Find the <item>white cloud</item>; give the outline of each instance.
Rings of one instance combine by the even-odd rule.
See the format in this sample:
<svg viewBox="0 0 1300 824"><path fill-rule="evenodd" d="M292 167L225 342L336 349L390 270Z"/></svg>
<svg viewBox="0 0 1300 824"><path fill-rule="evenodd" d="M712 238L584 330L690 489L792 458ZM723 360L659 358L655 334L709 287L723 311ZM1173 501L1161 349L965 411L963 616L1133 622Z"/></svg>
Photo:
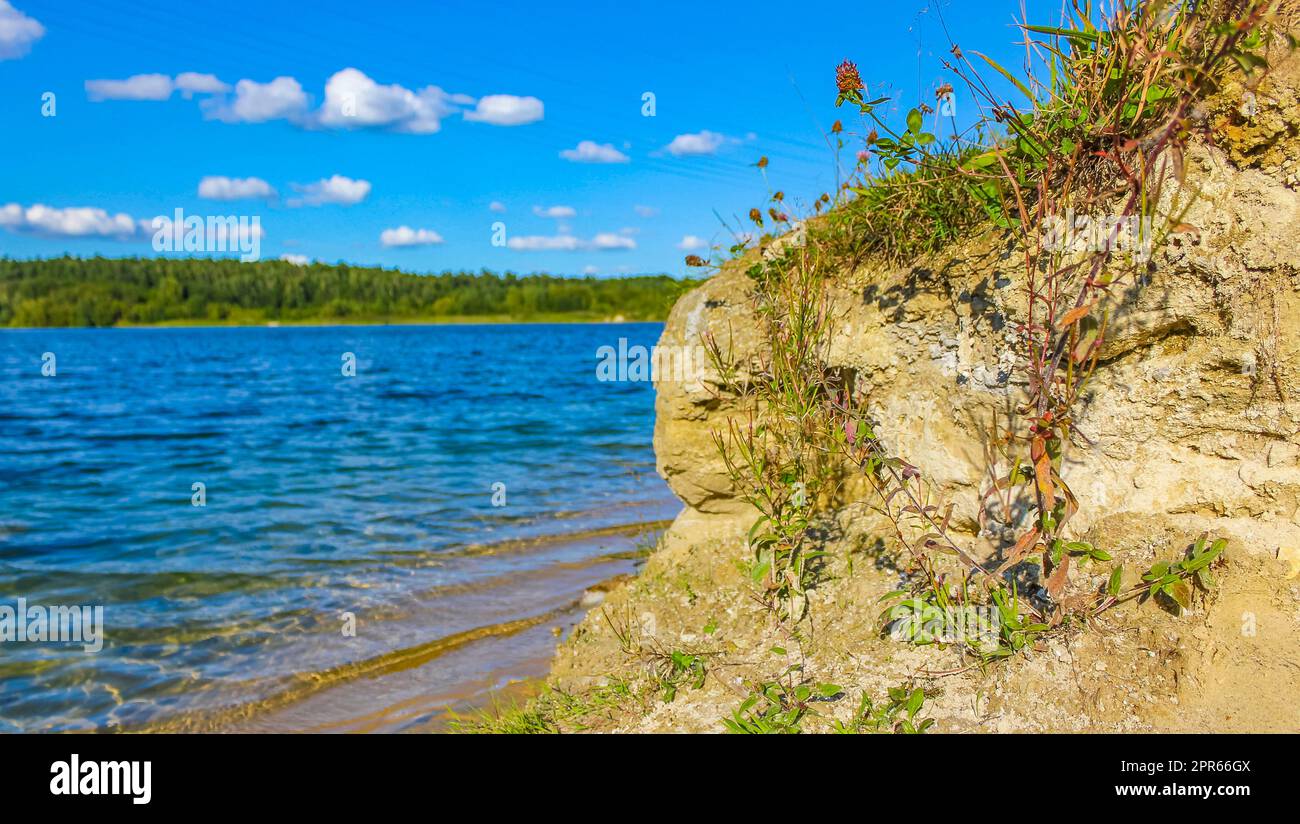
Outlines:
<svg viewBox="0 0 1300 824"><path fill-rule="evenodd" d="M656 216L661 212L658 208L642 205L637 205L633 207L637 215L643 218L651 218Z"/></svg>
<svg viewBox="0 0 1300 824"><path fill-rule="evenodd" d="M111 214L104 209L93 207L55 208L37 204L25 208L15 202L0 207L0 226L11 230L52 237L100 237L126 239L136 236L140 230L140 223L124 213Z"/></svg>
<svg viewBox="0 0 1300 824"><path fill-rule="evenodd" d="M464 118L469 121L484 122L494 125L505 126L521 125L543 120L544 108L542 101L535 97L522 97L501 94L485 96L479 100L475 109L465 111Z"/></svg>
<svg viewBox="0 0 1300 824"><path fill-rule="evenodd" d="M727 140L726 136L712 131L704 130L693 134L682 134L675 137L672 142L664 150L675 157L713 155Z"/></svg>
<svg viewBox="0 0 1300 824"><path fill-rule="evenodd" d="M45 34L45 29L42 24L15 8L6 0L0 0L0 60L20 58L27 54L32 44Z"/></svg>
<svg viewBox="0 0 1300 824"><path fill-rule="evenodd" d="M703 249L708 247L708 243L700 237L688 234L683 237L681 241L677 244L677 248L686 251L693 251Z"/></svg>
<svg viewBox="0 0 1300 824"><path fill-rule="evenodd" d="M169 99L175 90L180 90L185 98L190 98L195 94L224 94L231 88L214 75L191 72L183 72L173 79L167 75L156 73L134 75L125 79L99 79L86 81L84 85L90 100L96 102L112 100L163 101Z"/></svg>
<svg viewBox="0 0 1300 824"><path fill-rule="evenodd" d="M599 144L589 140L582 140L575 149L567 149L560 152L560 157L574 162L608 164L629 162L630 158L611 144Z"/></svg>
<svg viewBox="0 0 1300 824"><path fill-rule="evenodd" d="M573 207L561 205L547 207L533 206L533 213L539 217L559 219L569 219L576 216L576 211Z"/></svg>
<svg viewBox="0 0 1300 824"><path fill-rule="evenodd" d="M313 112L310 98L297 78L282 75L267 83L241 78L233 88L214 75L187 71L172 78L163 74L141 74L122 80L86 80L86 89L92 101L116 99L165 101L178 89L188 99L197 94L212 95L200 104L208 117L231 123L257 123L282 119L304 128L382 128L414 134L429 134L441 130L441 120L461 110L466 120L505 126L523 125L544 119L544 106L540 98L499 94L478 99L467 94L450 93L433 84L413 91L398 84L381 85L356 68L346 67L327 78L322 105ZM7 25L14 26L3 10L20 16L5 0L0 0L0 60L5 56ZM584 141L574 152L596 152L596 158L621 156L617 149ZM586 162L626 162L622 160L595 159Z"/></svg>
<svg viewBox="0 0 1300 824"><path fill-rule="evenodd" d="M204 176L198 186L198 197L214 200L234 200L256 198L272 198L276 196L276 190L265 181L257 177L241 178L232 178L221 176Z"/></svg>
<svg viewBox="0 0 1300 824"><path fill-rule="evenodd" d="M505 204L499 201L492 201L489 205L489 210L495 213L504 213L508 210Z"/></svg>
<svg viewBox="0 0 1300 824"><path fill-rule="evenodd" d="M439 244L443 242L443 237L433 230L425 229L414 229L405 225L395 228L385 229L381 234L380 239L382 244L387 247L407 247Z"/></svg>
<svg viewBox="0 0 1300 824"><path fill-rule="evenodd" d="M401 132L425 134L439 131L441 119L457 111L457 106L473 104L473 97L449 94L437 86L427 86L416 93L399 85L380 85L356 68L346 68L334 74L325 86L325 100L316 117L322 126L337 128L372 127L388 127Z"/></svg>
<svg viewBox="0 0 1300 824"><path fill-rule="evenodd" d="M205 109L211 117L227 122L244 122L257 123L278 119L302 121L309 106L308 97L297 80L287 76L280 76L267 84L245 79L236 82L234 100L214 99L205 101Z"/></svg>
<svg viewBox="0 0 1300 824"><path fill-rule="evenodd" d="M85 88L89 98L93 102L108 100L140 100L159 101L168 99L172 94L174 86L170 76L162 74L138 74L122 80L102 79L85 81Z"/></svg>
<svg viewBox="0 0 1300 824"><path fill-rule="evenodd" d="M588 265L582 269L582 274L590 276L595 275L599 273L599 267L592 265Z"/></svg>
<svg viewBox="0 0 1300 824"><path fill-rule="evenodd" d="M616 233L600 233L588 241L566 233L555 235L512 236L507 242L508 248L519 251L578 251L593 250L597 251L628 250L636 248L635 239Z"/></svg>
<svg viewBox="0 0 1300 824"><path fill-rule="evenodd" d="M597 250L603 250L636 249L636 243L633 238L623 234L609 233L600 233L595 236L590 243L590 247Z"/></svg>
<svg viewBox="0 0 1300 824"><path fill-rule="evenodd" d="M331 177L308 184L291 184L294 190L300 193L301 197L291 199L286 202L289 207L308 206L316 206L328 204L353 205L364 199L371 190L371 182L364 180L356 180L336 174Z"/></svg>
<svg viewBox="0 0 1300 824"><path fill-rule="evenodd" d="M309 257L305 255L286 253L279 256L279 260L298 266L307 266L310 262Z"/></svg>
<svg viewBox="0 0 1300 824"><path fill-rule="evenodd" d="M185 98L191 98L193 94L223 94L229 92L231 87L212 74L207 74L192 72L184 72L176 76L174 83L176 89L181 91Z"/></svg>

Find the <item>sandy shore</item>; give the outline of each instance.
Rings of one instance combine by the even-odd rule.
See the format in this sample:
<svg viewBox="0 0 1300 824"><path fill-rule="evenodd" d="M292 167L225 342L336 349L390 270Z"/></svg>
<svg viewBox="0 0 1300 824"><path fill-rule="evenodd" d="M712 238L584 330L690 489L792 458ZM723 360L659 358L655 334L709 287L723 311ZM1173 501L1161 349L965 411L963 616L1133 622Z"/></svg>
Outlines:
<svg viewBox="0 0 1300 824"><path fill-rule="evenodd" d="M483 548L484 552L527 552L561 545L590 552L587 560L557 563L534 571L450 588L432 594L425 606L439 611L469 609L488 602L508 618L321 672L300 672L262 699L213 710L183 713L149 725L143 732L435 732L445 730L451 715L516 700L527 695L548 673L556 647L603 597L608 588L634 574L644 562L644 547L667 523L653 522ZM399 621L427 622L430 612L416 607ZM389 626L375 626L374 632L392 631Z"/></svg>

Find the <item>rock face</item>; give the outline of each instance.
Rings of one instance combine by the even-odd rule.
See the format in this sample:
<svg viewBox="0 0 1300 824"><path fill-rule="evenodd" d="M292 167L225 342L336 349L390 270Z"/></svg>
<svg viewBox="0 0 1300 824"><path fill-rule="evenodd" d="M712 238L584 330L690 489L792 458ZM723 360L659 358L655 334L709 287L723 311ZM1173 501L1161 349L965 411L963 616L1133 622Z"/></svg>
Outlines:
<svg viewBox="0 0 1300 824"><path fill-rule="evenodd" d="M621 687L623 696L590 723L595 730L715 731L756 684L769 683L798 663L801 678L844 685L850 699L833 702L809 726L827 730L832 717L847 721L859 693L877 696L892 685L924 683L938 731L1300 730L1294 696L1300 693L1300 241L1298 61L1293 53L1252 95L1231 87L1208 113L1217 141L1188 151L1184 179L1199 198L1162 207L1196 229L1153 253L1145 280L1113 298L1102 358L1076 422L1085 437L1068 447L1063 474L1082 507L1068 525L1072 534L1110 552L1130 582L1157 560L1177 560L1202 531L1230 540L1216 587L1183 614L1131 600L983 672L937 647L918 647L881 637L878 599L898 586L897 572L873 549L890 531L871 510L871 492L847 482L832 505L824 542L826 570L809 592L809 618L796 637L759 604L749 579L737 569L755 513L736 497L713 437L739 409L710 379L658 382L655 446L660 472L686 506L640 575L583 622L557 653L552 680L566 691ZM1016 319L1024 316L1022 262L1008 238L991 230L910 266L865 265L836 275L831 286L836 318L828 359L866 386L877 433L890 451L918 467L955 506L953 526L978 550L993 551L1001 536L980 533L980 495L990 478L989 434L1022 394L1013 348ZM762 336L750 302L749 260L737 261L679 301L666 324L660 346L695 347L707 331L741 365L761 359ZM706 660L709 678L667 701L656 698L670 650ZM1099 591L1110 570L1089 566L1071 571L1071 591Z"/></svg>
<svg viewBox="0 0 1300 824"><path fill-rule="evenodd" d="M1081 534L1107 516L1129 512L1192 520L1256 551L1300 561L1300 201L1295 174L1300 146L1297 136L1296 60L1291 59L1250 99L1250 118L1238 111L1223 111L1223 146L1198 146L1186 159L1186 182L1201 194L1180 217L1199 233L1183 233L1153 255L1148 280L1115 296L1101 362L1077 424L1089 440L1073 443L1063 475L1082 503L1072 527ZM830 365L853 370L867 386L878 433L894 452L920 468L957 504L958 526L974 534L979 492L991 479L987 445L995 415L1003 416L1023 388L1016 385L1013 321L1023 316L1023 262L1003 237L991 231L934 257L905 267L865 266L840 275L833 285L837 327L831 342ZM704 513L733 513L739 508L712 436L733 410L705 381L659 383L655 443L660 473L687 506ZM695 346L707 330L742 363L759 355L759 335L751 309L744 261L733 264L679 301L669 317L660 345Z"/></svg>

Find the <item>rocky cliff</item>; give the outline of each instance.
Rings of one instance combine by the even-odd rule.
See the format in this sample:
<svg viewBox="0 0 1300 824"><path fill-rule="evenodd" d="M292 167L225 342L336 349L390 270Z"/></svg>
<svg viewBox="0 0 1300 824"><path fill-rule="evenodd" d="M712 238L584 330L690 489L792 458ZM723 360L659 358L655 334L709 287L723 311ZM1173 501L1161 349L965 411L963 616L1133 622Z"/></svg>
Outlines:
<svg viewBox="0 0 1300 824"><path fill-rule="evenodd" d="M1219 586L1180 615L1151 603L1116 608L1020 657L986 670L961 663L948 651L902 644L879 635L878 597L897 586L897 574L878 550L888 532L860 487L848 478L820 529L828 553L805 627L793 630L765 614L736 565L755 514L737 498L712 436L737 409L713 380L660 382L655 440L659 471L686 506L639 578L614 592L561 649L554 670L557 685L578 692L617 681L665 681L664 656L674 651L698 658L709 674L698 688L682 687L672 701L632 699L593 723L609 729L716 730L752 684L797 665L807 677L875 692L904 681L928 684L928 710L940 730L1300 730L1300 429L1300 123L1298 62L1292 54L1253 93L1234 85L1207 112L1215 138L1189 151L1181 200L1164 206L1189 227L1153 253L1144 279L1115 299L1103 351L1062 474L1081 501L1072 530L1113 555L1133 578L1157 559L1177 557L1202 532L1230 542ZM929 258L896 267L869 260L834 277L835 322L828 360L866 386L878 433L890 450L922 469L954 506L955 529L991 557L1001 539L976 517L991 475L989 433L1022 392L1015 365L1013 321L1024 316L1023 263L1007 235L992 229ZM753 314L746 260L738 260L677 302L660 345L695 346L710 332L744 362L760 358L762 343ZM1084 568L1070 586L1095 589L1107 570ZM826 703L825 721L850 713L852 699Z"/></svg>

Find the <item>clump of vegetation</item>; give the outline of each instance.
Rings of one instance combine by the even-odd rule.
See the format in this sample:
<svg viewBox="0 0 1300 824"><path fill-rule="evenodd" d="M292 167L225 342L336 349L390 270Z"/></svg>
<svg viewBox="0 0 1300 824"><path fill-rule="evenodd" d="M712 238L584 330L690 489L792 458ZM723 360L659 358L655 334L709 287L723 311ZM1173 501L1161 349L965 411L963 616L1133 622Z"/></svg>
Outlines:
<svg viewBox="0 0 1300 824"><path fill-rule="evenodd" d="M843 734L857 734L867 732L890 732L898 734L923 734L936 723L932 718L917 719L928 696L924 689L920 687L899 686L887 689L887 698L878 704L873 702L865 691L861 695L860 703L853 717L847 724L837 721L833 724L835 732Z"/></svg>
<svg viewBox="0 0 1300 824"><path fill-rule="evenodd" d="M637 700L636 696L628 682L614 681L609 684L578 694L544 685L540 694L524 703L507 706L496 706L461 717L453 717L449 724L450 732L468 734L553 734L584 731L594 719Z"/></svg>
<svg viewBox="0 0 1300 824"><path fill-rule="evenodd" d="M758 363L736 364L725 341L705 339L721 387L742 413L714 438L737 490L761 513L749 535L745 565L761 596L784 623L805 617L810 565L821 553L810 527L847 466L863 473L873 490L874 506L890 520L908 584L882 619L914 643L951 643L981 666L1031 647L1041 636L1133 598L1161 596L1186 609L1193 581L1208 590L1225 542L1200 539L1183 562L1158 564L1127 589L1118 565L1101 591L1085 598L1064 596L1072 567L1111 562L1110 553L1069 534L1080 503L1060 474L1066 446L1087 441L1076 425L1082 398L1099 364L1111 309L1127 289L1141 288L1149 258L1140 251L1161 246L1173 234L1196 230L1160 204L1185 204L1182 157L1189 142L1207 133L1202 107L1233 71L1256 81L1268 67L1262 55L1271 3L1259 0L1117 2L1104 16L1080 0L1059 26L1023 25L1031 58L1019 77L988 58L953 45L947 66L984 113L971 128L943 137L925 122L934 109L922 101L897 126L882 115L884 99L866 99L859 69L847 60L837 69L837 105L851 107L869 124L852 178L837 193L820 196L807 223L792 220L778 191L766 213L751 210L764 254L748 269L763 343ZM981 523L994 521L1015 535L999 562L981 563L950 528L952 510L922 468L891 452L877 439L864 387L828 364L827 349L835 315L826 288L830 278L868 256L903 262L988 228L1005 233L1022 258L1025 316L1015 320L1018 374L1027 390L990 438L1002 469L985 494ZM818 684L790 685L780 678L761 684L725 724L735 732L796 731L819 697ZM1062 241L1052 227L1071 214L1105 214L1109 230L1086 249ZM927 630L927 615L946 621L968 609L988 610L997 625L992 636ZM997 73L1019 97L1012 101L998 97L980 71ZM1027 598L1015 578L1032 561L1038 582ZM838 121L831 130L841 151L853 140Z"/></svg>
<svg viewBox="0 0 1300 824"><path fill-rule="evenodd" d="M1168 597L1181 611L1191 608L1193 587L1198 587L1205 593L1213 592L1215 585L1212 566L1226 547L1227 541L1221 538L1206 546L1208 535L1202 535L1189 550L1185 559L1177 562L1158 562L1142 575L1143 584L1134 587L1130 592L1130 597L1153 598L1161 596ZM1120 583L1121 568L1117 568L1115 574L1108 585L1107 596L1119 601L1121 588Z"/></svg>
<svg viewBox="0 0 1300 824"><path fill-rule="evenodd" d="M195 323L261 324L268 322L386 322L469 318L586 320L621 316L628 320L662 320L677 298L697 283L664 275L606 279L462 272L418 275L380 268L318 263L302 266L284 261L242 262L232 259L61 258L41 260L0 260L0 326L25 327L108 326L138 324Z"/></svg>
<svg viewBox="0 0 1300 824"><path fill-rule="evenodd" d="M709 675L709 660L720 653L716 650L685 649L664 647L656 638L644 638L631 621L618 621L603 609L602 615L619 643L624 655L640 663L649 682L665 703L672 703L681 688L701 689Z"/></svg>
<svg viewBox="0 0 1300 824"><path fill-rule="evenodd" d="M801 732L801 725L809 714L817 714L812 703L817 700L828 700L842 693L842 689L837 685L827 683L790 685L781 679L754 685L753 691L729 717L721 721L728 732L739 734L793 734Z"/></svg>
<svg viewBox="0 0 1300 824"><path fill-rule="evenodd" d="M843 697L845 689L833 683L795 683L792 676L802 668L789 667L782 676L772 681L752 685L752 691L729 717L721 720L727 732L735 734L797 734L803 731L802 725L810 717L826 717L816 707ZM935 724L934 720L917 718L928 695L923 688L901 685L887 690L886 698L876 703L864 690L855 711L847 723L831 718L830 729L841 734L875 733L922 734Z"/></svg>

